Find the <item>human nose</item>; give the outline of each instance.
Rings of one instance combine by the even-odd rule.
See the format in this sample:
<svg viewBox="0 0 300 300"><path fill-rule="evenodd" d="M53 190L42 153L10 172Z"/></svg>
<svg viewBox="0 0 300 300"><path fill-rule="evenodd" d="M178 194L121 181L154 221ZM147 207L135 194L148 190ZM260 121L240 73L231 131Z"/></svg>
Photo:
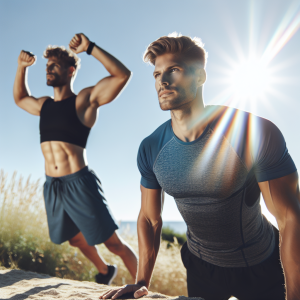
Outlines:
<svg viewBox="0 0 300 300"><path fill-rule="evenodd" d="M47 66L46 67L46 71L48 74L50 70L51 71L53 68L53 66L51 65Z"/></svg>
<svg viewBox="0 0 300 300"><path fill-rule="evenodd" d="M171 83L169 83L169 79L166 73L162 73L160 79L159 84L160 82L160 86L167 86Z"/></svg>

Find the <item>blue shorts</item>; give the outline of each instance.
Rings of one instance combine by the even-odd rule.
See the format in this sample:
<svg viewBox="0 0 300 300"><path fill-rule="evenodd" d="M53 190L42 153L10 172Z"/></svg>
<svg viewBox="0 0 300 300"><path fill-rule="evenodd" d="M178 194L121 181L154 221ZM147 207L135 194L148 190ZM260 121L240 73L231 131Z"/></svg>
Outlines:
<svg viewBox="0 0 300 300"><path fill-rule="evenodd" d="M60 244L71 239L81 231L89 245L94 245L102 243L112 236L114 232L118 227L107 204L102 188L101 183L93 171L89 170L87 166L77 172L69 175L58 177L51 177L46 175L46 181L44 185L44 197L49 229L49 234L53 243Z"/></svg>

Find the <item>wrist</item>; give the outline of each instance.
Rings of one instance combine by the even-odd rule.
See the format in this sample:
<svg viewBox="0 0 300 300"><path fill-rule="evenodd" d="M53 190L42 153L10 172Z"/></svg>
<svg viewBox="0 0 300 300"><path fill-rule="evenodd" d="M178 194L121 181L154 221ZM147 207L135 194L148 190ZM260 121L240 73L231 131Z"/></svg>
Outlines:
<svg viewBox="0 0 300 300"><path fill-rule="evenodd" d="M23 71L27 69L25 68L29 67L27 65L19 64L18 65L18 70Z"/></svg>
<svg viewBox="0 0 300 300"><path fill-rule="evenodd" d="M86 53L89 55L91 55L93 49L95 45L95 43L90 41L90 42L86 50Z"/></svg>
<svg viewBox="0 0 300 300"><path fill-rule="evenodd" d="M136 283L137 285L144 286L148 289L149 288L149 284L147 284L145 280L137 280Z"/></svg>

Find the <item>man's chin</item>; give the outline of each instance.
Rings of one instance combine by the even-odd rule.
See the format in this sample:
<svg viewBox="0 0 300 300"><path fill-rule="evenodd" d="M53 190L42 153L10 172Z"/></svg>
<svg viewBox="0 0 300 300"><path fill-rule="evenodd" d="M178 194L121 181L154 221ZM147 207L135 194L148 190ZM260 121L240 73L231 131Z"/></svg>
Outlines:
<svg viewBox="0 0 300 300"><path fill-rule="evenodd" d="M54 83L52 81L48 80L46 82L47 86L53 86Z"/></svg>
<svg viewBox="0 0 300 300"><path fill-rule="evenodd" d="M175 103L166 101L164 102L159 102L159 103L161 110L166 111L177 109L179 109L180 108L182 104L180 103Z"/></svg>
<svg viewBox="0 0 300 300"><path fill-rule="evenodd" d="M160 104L160 106L161 110L166 111L173 109L168 106L169 105Z"/></svg>

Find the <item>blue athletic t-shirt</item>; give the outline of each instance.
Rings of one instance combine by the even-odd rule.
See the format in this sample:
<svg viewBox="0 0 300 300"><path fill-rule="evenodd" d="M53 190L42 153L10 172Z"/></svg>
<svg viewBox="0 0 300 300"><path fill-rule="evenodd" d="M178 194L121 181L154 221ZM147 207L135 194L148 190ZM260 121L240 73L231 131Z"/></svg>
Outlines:
<svg viewBox="0 0 300 300"><path fill-rule="evenodd" d="M141 185L149 189L162 189L174 198L181 214L187 225L187 241L189 249L193 254L210 263L223 267L243 267L257 264L266 259L272 252L274 248L274 235L272 226L262 214L259 201L261 192L257 183L282 177L295 172L296 168L288 152L284 138L279 129L270 121L237 109L221 106L207 106L206 110L210 116L208 124L201 136L192 142L184 142L177 138L172 130L171 119L156 129L153 133L142 141L138 153L138 167L142 176Z"/></svg>

